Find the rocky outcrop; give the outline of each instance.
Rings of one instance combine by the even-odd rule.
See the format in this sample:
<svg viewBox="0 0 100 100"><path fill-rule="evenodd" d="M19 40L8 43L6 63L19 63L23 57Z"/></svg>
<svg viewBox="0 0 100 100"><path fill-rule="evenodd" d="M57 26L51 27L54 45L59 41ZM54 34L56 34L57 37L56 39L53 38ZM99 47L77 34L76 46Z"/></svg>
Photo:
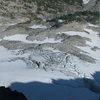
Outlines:
<svg viewBox="0 0 100 100"><path fill-rule="evenodd" d="M3 87L0 87L0 100L27 100L25 96L23 94L16 91L12 91L11 89Z"/></svg>
<svg viewBox="0 0 100 100"><path fill-rule="evenodd" d="M86 4L85 3L84 8L85 10L96 11L100 12L100 0L91 0Z"/></svg>
<svg viewBox="0 0 100 100"><path fill-rule="evenodd" d="M24 20L28 18L32 21L35 22L41 22L41 20L45 21L46 20L52 20L50 19L54 18L58 16L61 16L65 14L71 13L75 13L74 12L82 10L81 2L78 1L80 0L56 0L58 1L52 0L7 0L9 1L4 0L0 0L0 15L7 17L9 17L14 19L19 18L19 19L21 18L22 19L23 17Z"/></svg>

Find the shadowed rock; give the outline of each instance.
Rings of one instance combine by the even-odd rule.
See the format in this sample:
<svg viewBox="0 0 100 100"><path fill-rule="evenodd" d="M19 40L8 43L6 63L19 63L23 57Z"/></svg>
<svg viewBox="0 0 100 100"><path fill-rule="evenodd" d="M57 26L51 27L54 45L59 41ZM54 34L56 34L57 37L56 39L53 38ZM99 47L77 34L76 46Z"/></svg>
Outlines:
<svg viewBox="0 0 100 100"><path fill-rule="evenodd" d="M11 89L3 87L0 87L0 100L27 100L25 96L23 94L16 91L12 91Z"/></svg>

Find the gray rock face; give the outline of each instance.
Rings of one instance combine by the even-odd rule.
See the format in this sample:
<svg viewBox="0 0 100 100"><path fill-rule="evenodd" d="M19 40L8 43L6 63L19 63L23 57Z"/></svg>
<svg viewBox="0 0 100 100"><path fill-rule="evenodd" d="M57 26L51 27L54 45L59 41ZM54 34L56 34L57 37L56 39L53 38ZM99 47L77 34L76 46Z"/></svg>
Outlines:
<svg viewBox="0 0 100 100"><path fill-rule="evenodd" d="M87 9L89 9L89 10L95 6L97 0L90 0L87 4L86 3L84 7Z"/></svg>
<svg viewBox="0 0 100 100"><path fill-rule="evenodd" d="M95 11L99 11L100 13L100 0L90 0L89 3L85 4L84 7L85 10Z"/></svg>
<svg viewBox="0 0 100 100"><path fill-rule="evenodd" d="M68 2L60 1L60 0L55 2L48 0L41 2L40 0L34 1L36 0L29 0L31 1L25 0L27 1L19 0L11 0L5 1L7 0L1 0L0 3L0 16L2 16L8 19L9 18L15 20L16 20L17 24L20 20L20 23L46 23L49 19L49 21L55 18L60 17L64 15L68 15L73 14L76 12L85 11L83 10L95 11L99 11L100 13L99 7L100 9L99 3L100 5L100 1L98 0L90 0L90 2L88 4L84 5L83 6L81 0L80 1L80 2L76 0L76 2L74 2L74 0L70 1L73 3L70 4L68 0Z"/></svg>

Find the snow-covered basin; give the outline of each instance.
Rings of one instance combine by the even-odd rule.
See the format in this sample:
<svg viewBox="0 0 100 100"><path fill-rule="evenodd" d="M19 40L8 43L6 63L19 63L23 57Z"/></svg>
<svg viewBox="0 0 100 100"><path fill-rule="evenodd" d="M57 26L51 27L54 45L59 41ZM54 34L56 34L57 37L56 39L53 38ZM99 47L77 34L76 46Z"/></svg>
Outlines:
<svg viewBox="0 0 100 100"><path fill-rule="evenodd" d="M39 100L45 100L43 99L50 100L85 100L89 100L87 99L94 100L98 100L99 97L100 96L92 92L88 89L84 87L78 87L76 83L77 83L78 78L77 77L77 81L74 77L66 76L65 75L61 73L56 71L52 72L47 72L42 70L36 69L30 69L24 62L20 60L10 61L11 58L16 58L18 51L9 51L3 47L0 47L0 86L9 86L14 90L16 90L20 92L24 93L24 94L28 99L29 100L34 100L32 99ZM52 79L55 79L55 82L54 80L52 84ZM70 80L73 79L75 80ZM81 93L80 95L78 94Z"/></svg>
<svg viewBox="0 0 100 100"><path fill-rule="evenodd" d="M17 60L13 60L19 57L27 57L28 54L20 55L18 55L19 50L8 50L5 48L0 46L0 81L1 79L0 84L1 85L9 86L11 83L16 82L25 82L38 81L50 83L51 81L51 79L66 79L66 76L63 74L59 72L48 72L35 69L31 70L33 69L30 69L30 67L26 65L26 63L19 59Z"/></svg>
<svg viewBox="0 0 100 100"><path fill-rule="evenodd" d="M60 43L61 41L61 39L57 40L53 39L55 38L51 38L45 37L46 38L42 41L38 41L36 40L32 41L26 40L26 37L29 35L23 34L17 34L10 36L6 36L2 39L4 40L15 41L21 41L27 43L33 43L37 44L50 43Z"/></svg>
<svg viewBox="0 0 100 100"><path fill-rule="evenodd" d="M15 89L19 91L20 92L24 93L24 94L28 99L29 100L90 100L98 100L99 97L100 96L95 93L84 87L81 87L82 84L80 82L80 86L77 86L77 83L78 77L74 77L66 76L65 75L61 73L56 71L50 72L49 71L47 72L42 70L36 69L30 69L30 67L26 65L21 59L13 61L10 60L13 59L17 57L19 57L22 55L17 55L18 51L9 51L5 48L4 47L0 47L0 86L10 86L13 90ZM100 47L99 43L100 39L97 35L98 33L99 32L95 32L89 29L85 29L84 28L85 32L75 32L71 31L65 32L61 32L63 33L71 35L78 35L84 37L90 38L91 40L92 41L87 41L88 47L78 47L87 52L87 54L96 59L96 64L93 64L87 63L83 61L76 57L71 56L71 61L76 65L77 71L84 74L90 78L91 74L95 73L96 71L100 71L100 60L99 53L100 55L100 50L94 51L91 50L91 48L95 46ZM33 43L35 41L30 41L26 40L27 35L17 35L19 34L3 38L6 40L16 41L20 41L29 43ZM49 40L49 42L54 41L51 43L60 42L61 42L61 40L59 41L53 39L53 37L50 41L47 37L44 41L36 41L35 44L36 42L41 43L47 43L48 39ZM50 50L55 52L59 52L51 48L46 48L44 49ZM52 79L59 80L54 82L53 83ZM28 55L24 55L25 58ZM58 79L63 79L61 80ZM75 79L73 80L70 79ZM60 32L59 34L61 34Z"/></svg>
<svg viewBox="0 0 100 100"><path fill-rule="evenodd" d="M46 82L45 80L47 79L47 82L50 82L50 79L55 78L65 78L65 75L62 74L58 72L52 73L48 73L44 71L36 70L31 70L22 60L18 59L19 60L13 60L16 58L21 56L16 54L18 54L18 50L13 50L15 51L9 50L8 50L5 48L0 46L0 78L1 82L0 80L0 85L6 85L6 86L10 85L11 82L14 81L27 82L36 80L37 82L38 80ZM57 73L62 77L56 77L58 76ZM25 58L27 55L24 55ZM41 79L42 78L44 79ZM1 84L2 83L4 84Z"/></svg>

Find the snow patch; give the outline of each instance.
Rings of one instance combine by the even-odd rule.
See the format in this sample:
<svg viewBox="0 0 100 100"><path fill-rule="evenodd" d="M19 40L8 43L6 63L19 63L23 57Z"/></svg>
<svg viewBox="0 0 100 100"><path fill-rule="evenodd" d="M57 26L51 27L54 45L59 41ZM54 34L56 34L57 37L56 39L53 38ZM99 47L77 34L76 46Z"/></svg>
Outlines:
<svg viewBox="0 0 100 100"><path fill-rule="evenodd" d="M26 37L29 36L25 34L21 35L23 34L17 34L10 36L6 36L3 38L4 40L17 41L22 41L27 42Z"/></svg>
<svg viewBox="0 0 100 100"><path fill-rule="evenodd" d="M90 0L83 0L83 4L85 4L89 3Z"/></svg>
<svg viewBox="0 0 100 100"><path fill-rule="evenodd" d="M1 39L0 39L1 42L3 40Z"/></svg>
<svg viewBox="0 0 100 100"><path fill-rule="evenodd" d="M100 48L100 37L98 36L99 32L96 32L90 29L86 29L86 28L83 30L89 33L87 37L88 38L92 39L91 40L90 43L88 40L87 44L92 47L96 47Z"/></svg>
<svg viewBox="0 0 100 100"><path fill-rule="evenodd" d="M56 34L63 34L63 33L67 35L73 36L74 35L79 35L83 37L87 36L87 33L83 32L72 31L69 31L65 32L60 32Z"/></svg>
<svg viewBox="0 0 100 100"><path fill-rule="evenodd" d="M29 28L34 29L47 29L47 26L41 25L31 25L33 26L29 26Z"/></svg>
<svg viewBox="0 0 100 100"><path fill-rule="evenodd" d="M56 53L58 52L62 52L58 50L51 47L47 47L49 48L44 48L44 50L49 50Z"/></svg>
<svg viewBox="0 0 100 100"><path fill-rule="evenodd" d="M36 40L32 41L26 40L26 37L29 36L25 34L21 35L23 34L17 34L15 35L10 36L6 36L2 39L4 40L15 41L21 41L27 43L33 43L38 44L51 43L60 43L62 39L56 40L54 38L50 38L46 37L43 41L38 41Z"/></svg>
<svg viewBox="0 0 100 100"><path fill-rule="evenodd" d="M98 28L100 27L97 25L93 25L95 24L88 23L88 26Z"/></svg>
<svg viewBox="0 0 100 100"><path fill-rule="evenodd" d="M56 40L54 38L50 38L46 37L43 41L39 41L35 40L32 42L38 44L51 43L60 43L62 39Z"/></svg>
<svg viewBox="0 0 100 100"><path fill-rule="evenodd" d="M5 26L9 26L7 27L17 25L17 23L8 23L10 24L5 24Z"/></svg>
<svg viewBox="0 0 100 100"><path fill-rule="evenodd" d="M58 20L59 23L63 23L65 21L61 19Z"/></svg>
<svg viewBox="0 0 100 100"><path fill-rule="evenodd" d="M100 40L99 35L98 37L99 32L96 32L91 29L84 28L84 32L70 31L64 32L60 32L56 34L64 34L62 33L72 36L77 35L83 37L89 38L91 41L86 41L89 46L94 47L95 46L100 48Z"/></svg>

